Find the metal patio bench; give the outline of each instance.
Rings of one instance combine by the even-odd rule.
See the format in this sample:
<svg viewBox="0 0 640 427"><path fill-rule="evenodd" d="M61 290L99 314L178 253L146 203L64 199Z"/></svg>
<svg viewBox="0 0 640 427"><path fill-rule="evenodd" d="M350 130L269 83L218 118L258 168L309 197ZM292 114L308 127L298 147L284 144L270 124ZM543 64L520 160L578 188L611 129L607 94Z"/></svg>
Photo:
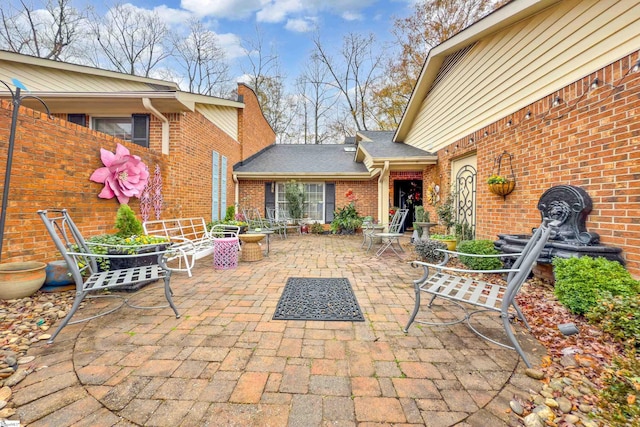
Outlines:
<svg viewBox="0 0 640 427"><path fill-rule="evenodd" d="M415 299L415 307L404 330L405 334L413 322L429 325L440 326L466 322L468 327L479 336L493 343L516 351L529 368L531 365L515 336L511 324L512 317L511 308L529 331L530 328L521 310L514 299L527 278L550 236L560 222L546 219L535 232L521 253L511 254L486 255L462 254L466 257L517 257L511 268L492 270L469 270L445 266L453 256L458 256L459 252L440 250L445 254L445 258L439 265L413 260L412 265L416 267L423 267L423 277L414 281ZM463 310L465 316L450 321L432 322L424 320L416 320L420 307L422 291L432 296L427 306L432 309L435 298L443 298L453 303ZM481 333L469 322L474 314L488 311L499 312L510 345L497 341ZM482 280L482 275L493 273L506 274L506 283L492 283ZM469 312L467 305L474 306L478 309Z"/></svg>
<svg viewBox="0 0 640 427"><path fill-rule="evenodd" d="M155 252L150 252L131 254L97 254L92 252L89 244L85 240L66 210L49 209L51 210L39 210L38 213L57 248L65 261L76 286L75 298L71 309L47 342L51 344L63 328L68 325L90 320L113 312L126 304L133 308L149 309L171 307L177 318L181 317L172 299L172 291L170 287L170 279L172 270L166 264L170 258L182 255L171 250L159 250L157 246ZM146 282L152 282L160 279L164 280L164 292L168 305L145 307L129 304L129 298L125 298L119 295L105 295L103 291L112 290L122 290L134 285ZM71 319L79 308L85 297L91 297L95 293L95 297L118 297L122 299L122 304L94 316L72 321ZM140 259L144 257L154 257L149 264L125 268L103 270L100 266L107 260L111 261L127 259L131 260ZM131 246L121 248L131 249Z"/></svg>

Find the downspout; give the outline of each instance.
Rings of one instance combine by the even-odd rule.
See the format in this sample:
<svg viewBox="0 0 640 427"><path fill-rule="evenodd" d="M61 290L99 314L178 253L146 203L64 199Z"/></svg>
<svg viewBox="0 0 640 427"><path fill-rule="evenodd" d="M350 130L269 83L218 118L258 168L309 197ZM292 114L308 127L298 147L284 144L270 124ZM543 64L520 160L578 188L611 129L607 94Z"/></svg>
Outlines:
<svg viewBox="0 0 640 427"><path fill-rule="evenodd" d="M236 174L232 174L232 179L234 183L234 204L236 212L239 213L238 211L239 207L239 184L238 179Z"/></svg>
<svg viewBox="0 0 640 427"><path fill-rule="evenodd" d="M383 225L387 226L389 219L389 162L390 161L386 160L382 169L381 168L380 175L378 181L378 216L379 220Z"/></svg>
<svg viewBox="0 0 640 427"><path fill-rule="evenodd" d="M169 154L169 120L156 109L151 103L150 98L142 98L143 106L162 122L162 141L161 139L162 154Z"/></svg>

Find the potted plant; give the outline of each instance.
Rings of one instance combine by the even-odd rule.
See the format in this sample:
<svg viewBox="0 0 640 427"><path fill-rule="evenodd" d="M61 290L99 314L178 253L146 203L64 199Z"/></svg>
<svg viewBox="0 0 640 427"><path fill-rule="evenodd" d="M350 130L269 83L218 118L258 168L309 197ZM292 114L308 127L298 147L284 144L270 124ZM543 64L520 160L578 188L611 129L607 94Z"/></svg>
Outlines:
<svg viewBox="0 0 640 427"><path fill-rule="evenodd" d="M429 229L436 224L430 221L430 212L425 210L423 206L417 206L415 209L415 222L413 223L413 227L418 239L425 239L429 237Z"/></svg>
<svg viewBox="0 0 640 427"><path fill-rule="evenodd" d="M301 183L298 183L294 180L293 180L285 184L285 198L288 205L288 209L290 217L293 221L297 221L301 220L303 215L304 209L304 189Z"/></svg>
<svg viewBox="0 0 640 427"><path fill-rule="evenodd" d="M455 251L457 244L457 239L455 235L451 234L432 234L429 238L429 239L439 241L446 245L447 249L453 251Z"/></svg>
<svg viewBox="0 0 640 427"><path fill-rule="evenodd" d="M428 239L418 241L415 245L414 249L418 258L422 261L432 263L438 263L444 260L444 253L440 252L439 249L448 249L447 245L443 242L438 240Z"/></svg>
<svg viewBox="0 0 640 427"><path fill-rule="evenodd" d="M235 214L235 206L231 205L226 208L225 216L222 221L212 221L207 223L207 230L212 230L213 226L219 224L236 226L240 227L240 233L245 233L248 229L248 225L244 218L242 214Z"/></svg>
<svg viewBox="0 0 640 427"><path fill-rule="evenodd" d="M504 176L500 175L493 174L487 179L487 183L490 191L495 194L501 196L505 197L513 191L515 187L515 180L512 180Z"/></svg>
<svg viewBox="0 0 640 427"><path fill-rule="evenodd" d="M92 252L98 254L119 254L150 253L149 256L133 258L115 258L98 260L100 267L103 271L128 268L137 266L152 265L158 263L158 257L154 252L165 250L169 243L167 239L163 237L149 236L144 234L142 223L127 204L121 204L117 213L115 227L118 231L114 234L106 234L92 237L87 240L91 247Z"/></svg>
<svg viewBox="0 0 640 427"><path fill-rule="evenodd" d="M455 250L456 244L456 239L455 235L451 234L451 229L455 224L454 200L451 191L442 203L436 207L436 212L440 221L440 224L446 228L446 235L437 234L431 235L430 238L433 239L445 241L449 248L449 250Z"/></svg>

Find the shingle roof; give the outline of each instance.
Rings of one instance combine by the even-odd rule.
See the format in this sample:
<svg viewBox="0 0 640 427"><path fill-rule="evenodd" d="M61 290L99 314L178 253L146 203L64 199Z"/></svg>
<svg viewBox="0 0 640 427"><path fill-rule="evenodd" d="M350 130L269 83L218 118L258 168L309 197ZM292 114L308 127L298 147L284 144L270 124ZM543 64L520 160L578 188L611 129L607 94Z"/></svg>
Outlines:
<svg viewBox="0 0 640 427"><path fill-rule="evenodd" d="M344 143L327 145L272 145L241 163L234 166L234 172L243 173L363 173L368 173L365 164L354 162L354 152L346 152Z"/></svg>
<svg viewBox="0 0 640 427"><path fill-rule="evenodd" d="M393 142L394 131L362 131L358 133L372 141L361 140L359 144L372 158L387 158L389 159L398 158L430 156L434 154L403 143Z"/></svg>

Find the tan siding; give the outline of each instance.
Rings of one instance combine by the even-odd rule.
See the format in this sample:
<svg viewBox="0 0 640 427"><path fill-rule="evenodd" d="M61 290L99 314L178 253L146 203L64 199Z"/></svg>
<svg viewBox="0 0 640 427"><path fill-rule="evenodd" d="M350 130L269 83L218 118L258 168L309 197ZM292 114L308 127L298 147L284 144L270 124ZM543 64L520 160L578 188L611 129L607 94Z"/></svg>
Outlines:
<svg viewBox="0 0 640 427"><path fill-rule="evenodd" d="M136 91L149 91L154 90L144 82L129 81L122 79L116 79L73 72L12 62L0 61L0 80L10 83L12 78L16 78L26 86L31 92L49 91L64 92L113 92Z"/></svg>
<svg viewBox="0 0 640 427"><path fill-rule="evenodd" d="M198 104L195 109L235 140L238 141L238 125L237 110L236 108L219 106Z"/></svg>
<svg viewBox="0 0 640 427"><path fill-rule="evenodd" d="M619 58L636 50L640 17L640 3L627 1L607 2L594 0L583 2L563 2L513 26L481 41L462 57L448 75L430 90L404 142L429 151L438 149L471 133L475 130L510 114L538 99L542 98L610 63L612 58Z"/></svg>

